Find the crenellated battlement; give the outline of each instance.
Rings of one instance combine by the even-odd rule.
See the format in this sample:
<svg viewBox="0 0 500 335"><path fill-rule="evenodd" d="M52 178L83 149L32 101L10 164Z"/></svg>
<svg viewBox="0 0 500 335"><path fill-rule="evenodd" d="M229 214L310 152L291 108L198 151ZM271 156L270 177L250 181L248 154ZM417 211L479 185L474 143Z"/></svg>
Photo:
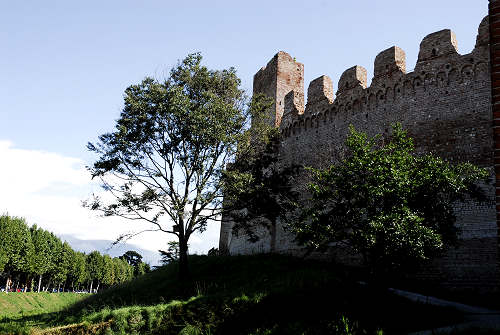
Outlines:
<svg viewBox="0 0 500 335"><path fill-rule="evenodd" d="M372 85L380 82L389 81L393 81L398 79L402 77L406 72L406 54L400 47L394 46L381 52L376 56L374 64L374 77L372 81Z"/></svg>
<svg viewBox="0 0 500 335"><path fill-rule="evenodd" d="M452 57L458 55L458 46L455 34L449 29L446 29L427 35L421 42L418 56L417 65L422 62L424 62L443 57Z"/></svg>
<svg viewBox="0 0 500 335"><path fill-rule="evenodd" d="M406 73L406 54L401 48L394 46L379 53L374 60L374 74L371 85L367 88L367 70L358 64L344 71L338 82L338 89L334 99L332 79L325 75L314 80L309 84L306 108L303 108L303 91L301 87L296 87L286 95L283 116L279 126L284 139L297 133L310 130L346 117L338 114L345 113L354 114L369 113L378 108L388 108L427 99L438 91L447 92L460 88L465 89L477 82L483 82L489 73L488 66L489 59L488 50L488 18L486 17L479 26L476 47L471 53L464 55L458 54L457 40L454 33L448 29L429 34L422 40L417 63L413 72Z"/></svg>

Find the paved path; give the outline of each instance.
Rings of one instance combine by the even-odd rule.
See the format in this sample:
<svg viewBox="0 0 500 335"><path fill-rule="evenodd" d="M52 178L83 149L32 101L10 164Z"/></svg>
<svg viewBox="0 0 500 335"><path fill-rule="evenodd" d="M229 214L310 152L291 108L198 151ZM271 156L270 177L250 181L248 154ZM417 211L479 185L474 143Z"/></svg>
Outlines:
<svg viewBox="0 0 500 335"><path fill-rule="evenodd" d="M462 323L446 327L435 329L430 329L409 334L411 335L423 335L446 334L450 333L452 331L466 329L473 327L479 327L482 329L487 329L500 330L500 311L458 303L406 291L390 288L389 291L395 294L416 302L437 306L454 308L464 314L465 321Z"/></svg>

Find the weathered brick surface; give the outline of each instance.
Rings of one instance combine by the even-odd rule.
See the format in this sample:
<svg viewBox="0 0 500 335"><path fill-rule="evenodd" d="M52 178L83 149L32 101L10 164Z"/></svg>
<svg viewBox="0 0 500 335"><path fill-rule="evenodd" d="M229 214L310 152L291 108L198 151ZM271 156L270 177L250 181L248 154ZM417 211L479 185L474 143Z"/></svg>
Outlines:
<svg viewBox="0 0 500 335"><path fill-rule="evenodd" d="M500 189L496 190L494 185L495 175L500 176L500 140L500 103L500 6L492 0L490 11L495 15L491 25L484 19L479 27L476 46L470 54L460 55L457 51L457 41L453 32L444 30L426 36L421 43L417 64L413 72L406 73L405 54L401 48L393 47L381 52L375 59L374 76L370 87L366 86L367 72L362 66L355 66L345 71L339 81L336 97L333 101L333 86L329 77L323 76L310 83L305 112L303 106L303 65L295 62L284 52L279 53L254 76L254 92L262 92L276 99L276 115L274 119L282 134L280 158L282 164L302 164L316 167L332 162L342 156L349 125L370 135L391 133L390 123L400 122L414 140L418 151L434 153L452 162L471 162L491 170L492 183L484 186L490 199L484 204L469 202L457 205L457 224L461 229L460 244L419 274L421 278L437 281L451 287L493 287L498 281L497 209L500 205ZM268 250L266 237L258 244L248 243L244 237L231 235L230 223L224 223L221 230L221 244L234 254L262 252ZM304 251L293 243L293 237L279 226L276 233L276 252L299 254ZM491 41L491 51L489 45L489 32L497 28L496 23L499 29ZM356 261L344 253L340 258ZM490 68L490 52L493 61ZM304 179L297 184L305 184Z"/></svg>
<svg viewBox="0 0 500 335"><path fill-rule="evenodd" d="M270 121L277 126L280 124L284 111L284 96L293 90L297 91L299 95L302 95L302 102L301 111L303 111L303 104L304 68L303 64L297 62L287 53L280 51L269 61L267 65L259 70L254 77L253 90L254 94L258 93L262 93L274 99L275 103L273 107L275 113Z"/></svg>
<svg viewBox="0 0 500 335"><path fill-rule="evenodd" d="M480 29L478 38L476 44L486 45L487 41L489 40L490 50L490 57L491 61L490 65L491 77L491 86L492 94L491 98L492 104L494 143L494 168L496 176L496 181L498 181L500 174L500 1L494 0L490 0L489 11L489 30L484 28ZM500 182L496 182L496 206L497 226L500 227ZM489 39L486 36L489 35Z"/></svg>

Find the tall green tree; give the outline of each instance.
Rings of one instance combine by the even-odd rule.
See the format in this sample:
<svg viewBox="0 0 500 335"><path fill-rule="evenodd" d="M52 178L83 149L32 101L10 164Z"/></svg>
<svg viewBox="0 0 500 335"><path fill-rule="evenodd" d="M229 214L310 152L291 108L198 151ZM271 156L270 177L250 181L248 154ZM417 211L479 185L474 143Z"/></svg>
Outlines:
<svg viewBox="0 0 500 335"><path fill-rule="evenodd" d="M37 227L36 225L33 225L30 230L34 248L33 265L32 272L38 276L38 280L37 291L40 292L41 285L43 276L49 272L53 264L52 258L53 254L51 248L51 235L49 232Z"/></svg>
<svg viewBox="0 0 500 335"><path fill-rule="evenodd" d="M119 258L126 260L128 264L134 268L134 276L138 276L146 273L150 271L150 266L142 261L143 256L138 253L138 252L131 250L130 250L126 252Z"/></svg>
<svg viewBox="0 0 500 335"><path fill-rule="evenodd" d="M397 268L427 260L443 251L446 246L455 242L457 237L456 219L453 206L459 201L470 198L478 200L486 199L477 182L487 180L489 176L487 171L467 163L454 165L432 154L416 154L412 140L399 125L394 125L391 137L384 142L380 136L372 138L351 128L346 144L348 150L346 158L326 169L312 169L312 181L309 186L311 197L305 204L301 219L291 223L300 242L313 249L325 249L333 242L346 247L354 253L362 255L366 264L378 271Z"/></svg>
<svg viewBox="0 0 500 335"><path fill-rule="evenodd" d="M124 259L118 258L113 258L113 271L115 279L115 284L123 283L133 278L133 267L128 264Z"/></svg>
<svg viewBox="0 0 500 335"><path fill-rule="evenodd" d="M125 90L125 105L113 131L100 136L98 143L88 145L89 150L99 155L99 159L94 163L90 170L94 178L100 178L106 190L115 196L116 201L104 204L99 197L85 203L89 208L103 211L104 215L113 215L149 223L150 227L141 231L157 231L175 235L179 243L179 275L184 278L188 276L188 241L194 233L204 231L211 220L220 219L222 208L222 187L221 176L227 163L233 161L238 144L249 125L250 115L246 106L246 101L234 68L218 71L210 70L201 64L201 54L191 54L170 71L169 77L163 82L147 77L141 84L131 86ZM106 176L114 176L114 183Z"/></svg>
<svg viewBox="0 0 500 335"><path fill-rule="evenodd" d="M60 288L60 285L65 283L68 277L71 267L70 263L73 259L72 258L74 252L71 248L67 242L62 243L57 237L58 245L57 251L53 254L54 260L52 270L52 277L54 282L58 284L58 292Z"/></svg>
<svg viewBox="0 0 500 335"><path fill-rule="evenodd" d="M88 275L88 279L90 282L90 292L92 292L94 287L94 283L96 283L98 288L103 279L105 275L104 266L104 260L102 255L97 251L92 251L86 258L87 264L86 262L86 267Z"/></svg>
<svg viewBox="0 0 500 335"><path fill-rule="evenodd" d="M161 258L161 263L164 265L178 260L179 258L179 243L176 241L171 241L167 242L168 248L165 252L165 250L159 250L162 260Z"/></svg>
<svg viewBox="0 0 500 335"><path fill-rule="evenodd" d="M8 289L12 280L11 276L14 272L27 273L31 271L33 263L33 246L30 231L24 219L15 217L11 217L7 215L2 215L0 218L0 271L6 272L7 274L6 288Z"/></svg>
<svg viewBox="0 0 500 335"><path fill-rule="evenodd" d="M86 262L86 255L81 252L77 252L73 251L70 263L70 269L68 275L71 282L71 286L74 291L76 285L77 288L84 283L87 279Z"/></svg>
<svg viewBox="0 0 500 335"><path fill-rule="evenodd" d="M248 133L248 139L239 146L240 153L234 163L230 165L224 174L224 199L225 213L233 223L233 232L237 235L243 233L251 243L260 240L258 232L262 226L268 230L270 237L270 251L274 252L276 248L276 229L280 217L284 217L288 212L292 210L298 198L298 194L294 190L292 182L300 167L293 165L284 167L280 166L278 152L280 142L278 130L268 123L265 116L269 114L261 111L267 111L271 102L263 97L255 96L252 105L255 109L253 115L252 126Z"/></svg>
<svg viewBox="0 0 500 335"><path fill-rule="evenodd" d="M113 285L115 281L114 277L113 268L113 263L112 258L108 255L104 255L103 258L103 268L102 283L105 285L109 286Z"/></svg>

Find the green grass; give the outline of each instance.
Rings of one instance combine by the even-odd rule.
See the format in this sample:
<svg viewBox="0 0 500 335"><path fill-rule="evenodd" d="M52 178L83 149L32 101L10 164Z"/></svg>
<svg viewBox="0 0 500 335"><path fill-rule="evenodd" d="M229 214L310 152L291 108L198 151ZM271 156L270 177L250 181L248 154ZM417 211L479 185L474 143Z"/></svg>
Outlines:
<svg viewBox="0 0 500 335"><path fill-rule="evenodd" d="M123 285L110 289L77 302L64 311L21 317L5 317L0 324L0 332L46 334L260 334L398 334L449 325L461 321L461 316L450 310L415 304L381 290L357 285L349 277L347 272L333 264L304 260L282 256L261 255L255 256L221 257L196 256L190 258L193 281L179 283L175 266L167 266Z"/></svg>
<svg viewBox="0 0 500 335"><path fill-rule="evenodd" d="M0 317L15 317L21 315L34 315L59 311L71 305L85 297L82 295L71 293L58 293L56 294L44 292L38 293L33 292L21 293L11 292L13 293L0 293Z"/></svg>
<svg viewBox="0 0 500 335"><path fill-rule="evenodd" d="M57 313L74 304L85 297L85 295L70 293L49 293L45 292L37 293L33 292L21 293L14 292L10 293L0 293L0 334L17 333L24 333L29 327L39 325L44 325L46 320L50 319L49 316Z"/></svg>

